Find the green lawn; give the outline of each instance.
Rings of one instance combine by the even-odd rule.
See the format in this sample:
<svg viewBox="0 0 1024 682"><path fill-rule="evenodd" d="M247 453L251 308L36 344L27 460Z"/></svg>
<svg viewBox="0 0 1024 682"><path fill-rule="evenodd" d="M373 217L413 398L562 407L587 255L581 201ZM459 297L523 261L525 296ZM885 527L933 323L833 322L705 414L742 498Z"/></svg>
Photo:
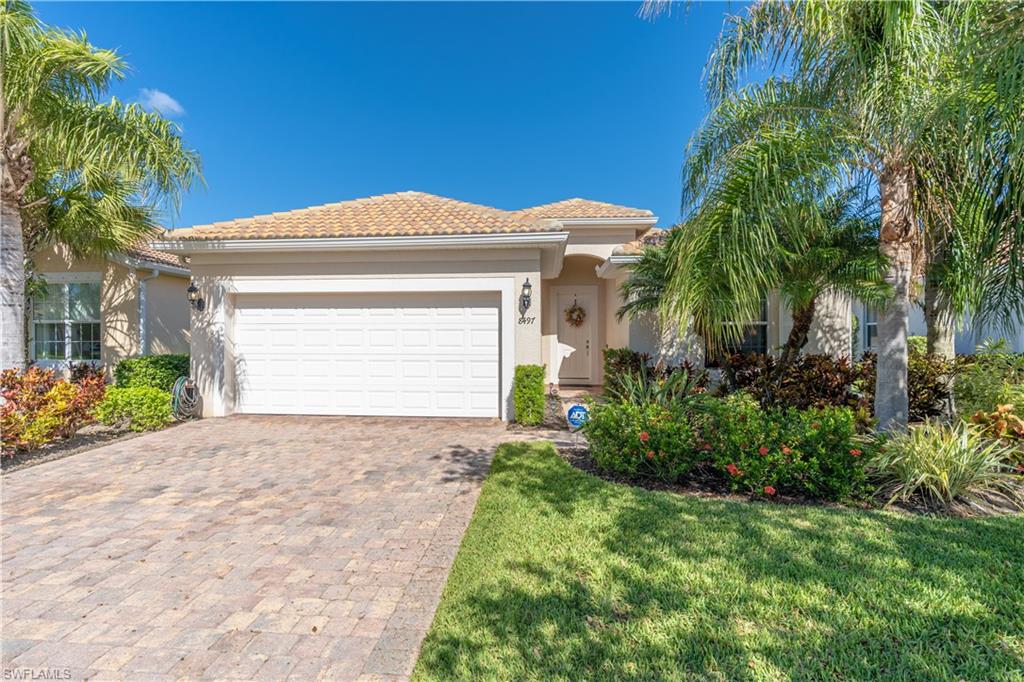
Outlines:
<svg viewBox="0 0 1024 682"><path fill-rule="evenodd" d="M914 517L901 514L709 500L634 489L593 478L566 465L547 443L512 443L500 447L415 669L415 679L849 679L1024 679L1024 517L969 520Z"/></svg>

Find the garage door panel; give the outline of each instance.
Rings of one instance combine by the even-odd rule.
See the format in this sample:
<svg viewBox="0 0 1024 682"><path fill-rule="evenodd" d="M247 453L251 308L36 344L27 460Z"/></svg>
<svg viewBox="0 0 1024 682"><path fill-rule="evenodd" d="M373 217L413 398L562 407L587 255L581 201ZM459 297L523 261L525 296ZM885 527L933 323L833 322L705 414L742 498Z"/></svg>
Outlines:
<svg viewBox="0 0 1024 682"><path fill-rule="evenodd" d="M238 392L237 409L242 412L433 416L497 416L499 412L499 346L497 294L347 294L343 295L249 295L236 298L234 341Z"/></svg>

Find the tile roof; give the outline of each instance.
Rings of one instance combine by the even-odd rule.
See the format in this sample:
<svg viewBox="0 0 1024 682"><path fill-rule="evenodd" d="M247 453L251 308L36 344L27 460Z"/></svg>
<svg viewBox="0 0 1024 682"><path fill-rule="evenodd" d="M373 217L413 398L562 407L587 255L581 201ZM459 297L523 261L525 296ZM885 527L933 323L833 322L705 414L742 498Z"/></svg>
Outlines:
<svg viewBox="0 0 1024 682"><path fill-rule="evenodd" d="M176 231L170 236L187 239L244 239L248 238L363 237L432 235L452 235L556 231L557 225L513 214L499 209L455 200L421 192L402 192L375 196L291 211L215 223Z"/></svg>
<svg viewBox="0 0 1024 682"><path fill-rule="evenodd" d="M660 246L664 245L667 239L668 229L653 227L640 238L617 247L614 252L617 255L639 255L646 246Z"/></svg>
<svg viewBox="0 0 1024 682"><path fill-rule="evenodd" d="M515 211L508 211L420 192L407 191L339 202L306 208L202 225L176 230L166 235L171 239L197 240L283 238L330 238L494 234L558 231L561 227L550 219L577 218L652 217L652 212L578 198Z"/></svg>
<svg viewBox="0 0 1024 682"><path fill-rule="evenodd" d="M628 207L602 202L579 198L569 199L519 210L514 213L539 218L618 218L653 217L652 211Z"/></svg>
<svg viewBox="0 0 1024 682"><path fill-rule="evenodd" d="M165 230L160 233L146 239L127 249L122 252L129 257L164 265L188 269L187 265L182 263L179 257L175 254L158 251L148 246L148 243L153 240L166 238L168 234Z"/></svg>

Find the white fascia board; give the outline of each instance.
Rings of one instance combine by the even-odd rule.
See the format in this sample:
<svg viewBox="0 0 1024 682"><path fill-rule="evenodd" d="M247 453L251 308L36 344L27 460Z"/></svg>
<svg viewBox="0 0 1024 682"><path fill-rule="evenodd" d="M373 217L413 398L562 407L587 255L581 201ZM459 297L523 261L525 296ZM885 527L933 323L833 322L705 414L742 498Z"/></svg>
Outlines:
<svg viewBox="0 0 1024 682"><path fill-rule="evenodd" d="M621 266L638 263L642 258L638 255L612 255L602 263L594 268L598 277L606 279L615 278L618 274Z"/></svg>
<svg viewBox="0 0 1024 682"><path fill-rule="evenodd" d="M605 227L620 228L624 227L641 228L649 228L655 226L658 221L658 216L649 216L651 217L631 218L571 218L557 219L558 223L565 227Z"/></svg>
<svg viewBox="0 0 1024 682"><path fill-rule="evenodd" d="M543 233L514 233L492 234L400 236L378 237L325 238L257 239L202 240L165 240L151 242L151 247L158 250L175 253L280 251L327 250L376 250L492 247L551 246L564 245L570 234L566 232L547 232Z"/></svg>

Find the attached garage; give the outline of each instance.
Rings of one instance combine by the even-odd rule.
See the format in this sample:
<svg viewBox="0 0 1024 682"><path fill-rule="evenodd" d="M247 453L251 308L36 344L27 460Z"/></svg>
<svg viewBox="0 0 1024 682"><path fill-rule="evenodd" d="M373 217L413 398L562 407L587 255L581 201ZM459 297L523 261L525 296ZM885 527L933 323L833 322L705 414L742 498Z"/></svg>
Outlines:
<svg viewBox="0 0 1024 682"><path fill-rule="evenodd" d="M368 293L239 294L234 303L234 369L238 413L409 416L496 417L501 416L499 296L497 292L444 292L434 293L384 292Z"/></svg>

